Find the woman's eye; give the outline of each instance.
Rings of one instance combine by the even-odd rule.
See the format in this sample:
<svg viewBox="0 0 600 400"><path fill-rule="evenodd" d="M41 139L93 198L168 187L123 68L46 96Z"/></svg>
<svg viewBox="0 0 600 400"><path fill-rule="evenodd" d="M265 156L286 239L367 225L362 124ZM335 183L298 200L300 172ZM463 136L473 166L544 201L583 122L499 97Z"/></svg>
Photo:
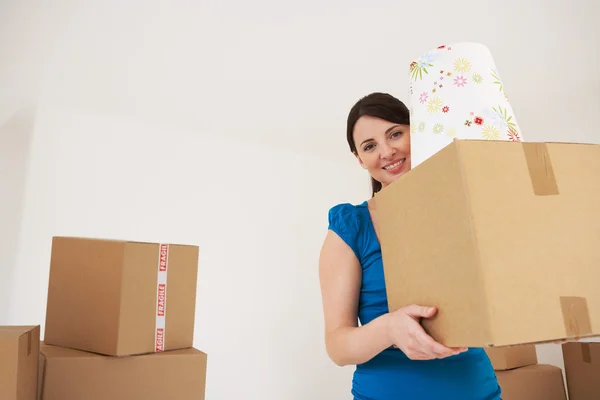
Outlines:
<svg viewBox="0 0 600 400"><path fill-rule="evenodd" d="M390 136L394 137L397 137L401 135L402 133L402 131L398 131L391 134L393 135Z"/></svg>
<svg viewBox="0 0 600 400"><path fill-rule="evenodd" d="M372 149L374 146L373 144L370 144L366 145L363 149L364 151L368 151Z"/></svg>

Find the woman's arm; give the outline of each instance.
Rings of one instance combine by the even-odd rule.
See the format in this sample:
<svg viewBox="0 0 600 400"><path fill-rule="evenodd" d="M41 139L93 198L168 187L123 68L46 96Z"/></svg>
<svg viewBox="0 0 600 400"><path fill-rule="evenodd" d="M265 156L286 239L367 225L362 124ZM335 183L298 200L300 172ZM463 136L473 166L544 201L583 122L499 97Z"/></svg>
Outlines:
<svg viewBox="0 0 600 400"><path fill-rule="evenodd" d="M363 326L359 327L357 314L362 272L359 262L351 248L332 230L328 232L321 251L319 263L319 270L325 325L325 331L326 349L331 359L340 366L364 363L393 344L389 337L384 316L380 317Z"/></svg>
<svg viewBox="0 0 600 400"><path fill-rule="evenodd" d="M325 325L326 350L333 362L340 366L361 364L369 360L387 348L393 345L401 349L409 358L421 360L446 357L457 354L468 349L450 349L436 342L424 332L419 319L432 317L437 310L433 307L411 305L379 317L364 325L359 327L357 314L362 272L359 262L351 248L335 233L329 230L320 253L319 270Z"/></svg>

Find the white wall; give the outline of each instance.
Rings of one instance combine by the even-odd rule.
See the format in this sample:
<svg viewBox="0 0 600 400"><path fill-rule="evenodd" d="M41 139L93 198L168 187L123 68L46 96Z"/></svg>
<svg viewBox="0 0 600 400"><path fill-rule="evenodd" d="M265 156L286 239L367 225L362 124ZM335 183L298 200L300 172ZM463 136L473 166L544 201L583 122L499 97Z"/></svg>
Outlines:
<svg viewBox="0 0 600 400"><path fill-rule="evenodd" d="M3 116L8 117L0 126L0 197L1 201L0 214L0 273L2 277L0 281L0 308L0 325L9 318L10 305L12 298L14 269L18 252L18 237L22 225L21 220L25 195L25 185L30 146L34 127L35 110L31 107L14 113L7 107Z"/></svg>
<svg viewBox="0 0 600 400"><path fill-rule="evenodd" d="M326 223L326 210L338 201L361 201L367 194L367 180L348 153L344 136L346 111L358 97L375 90L388 91L407 100L406 73L409 60L435 45L461 40L480 41L490 46L526 139L598 142L600 94L600 30L595 20L600 7L595 0L534 2L509 1L484 3L473 0L414 2L307 1L291 3L266 0L217 2L134 0L115 2L82 0L3 0L0 7L0 126L5 126L15 111L31 103L40 105L33 128L0 144L12 174L2 176L10 189L2 214L14 216L0 227L1 237L18 238L14 263L0 289L12 287L10 313L0 323L43 323L50 239L55 234L100 236L196 243L201 247L196 345L211 354L207 399L229 399L248 389L253 399L347 398L351 369L335 369L324 354L316 262ZM151 192L158 177L168 177L173 183L173 197L157 198ZM559 346L539 346L541 361L562 364ZM240 326L252 326L242 338L238 333Z"/></svg>
<svg viewBox="0 0 600 400"><path fill-rule="evenodd" d="M84 0L5 0L0 3L0 87L8 89L0 95L24 101L33 98L38 101L98 114L130 117L201 132L211 131L248 141L272 145L294 137L294 148L323 154L329 158L346 155L342 131L347 110L357 97L374 90L387 90L407 100L407 66L412 59L435 45L464 40L481 41L490 47L523 130L552 136L578 122L598 119L584 111L599 101L598 49L600 42L596 20L600 6L595 0L530 2L515 0L482 2L473 0L403 2L384 0L371 3L355 0L280 2L274 0L203 2L194 1L124 0L119 2ZM550 116L561 116L561 127Z"/></svg>
<svg viewBox="0 0 600 400"><path fill-rule="evenodd" d="M324 160L290 151L284 151L218 138L216 133L167 130L124 119L112 119L42 108L37 113L28 175L17 261L15 265L10 322L15 324L44 323L51 238L55 234L198 244L200 250L195 346L211 355L207 390L208 398L345 398L351 370L334 368L324 353L317 267L317 258L327 225L327 210L334 203L348 199L360 200L368 193L346 163ZM167 188L167 196L156 195L159 181Z"/></svg>

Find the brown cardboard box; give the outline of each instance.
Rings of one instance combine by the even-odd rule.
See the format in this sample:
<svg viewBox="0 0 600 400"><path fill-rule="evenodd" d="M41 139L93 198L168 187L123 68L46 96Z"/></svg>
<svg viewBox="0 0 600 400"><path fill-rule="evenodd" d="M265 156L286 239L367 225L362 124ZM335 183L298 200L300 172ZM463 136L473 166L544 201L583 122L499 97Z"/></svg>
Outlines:
<svg viewBox="0 0 600 400"><path fill-rule="evenodd" d="M52 247L44 342L48 344L116 356L130 355L192 347L193 339L198 261L198 247L183 245L166 245L125 241L61 237L54 237Z"/></svg>
<svg viewBox="0 0 600 400"><path fill-rule="evenodd" d="M542 364L538 364L504 371L497 371L496 373L502 392L501 396L503 400L566 400L566 393L561 369L555 366Z"/></svg>
<svg viewBox="0 0 600 400"><path fill-rule="evenodd" d="M600 343L567 343L562 345L565 372L567 387L570 400L577 400L600 399Z"/></svg>
<svg viewBox="0 0 600 400"><path fill-rule="evenodd" d="M108 356L41 344L41 367L38 400L88 400L127 399L162 400L166 399L189 400L203 400L205 396L205 389L207 365L207 355L193 348L169 351L152 354L121 357Z"/></svg>
<svg viewBox="0 0 600 400"><path fill-rule="evenodd" d="M449 145L381 191L375 197L390 312L412 303L437 306L440 310L434 318L423 321L424 328L436 339L450 347L485 347L544 342L565 338L578 338L600 335L600 291L596 289L600 275L600 145L565 143L525 143L501 141L456 140Z"/></svg>
<svg viewBox="0 0 600 400"><path fill-rule="evenodd" d="M36 398L38 371L38 365L40 341L40 326L0 326L0 399L5 400L35 400Z"/></svg>
<svg viewBox="0 0 600 400"><path fill-rule="evenodd" d="M514 346L484 348L491 362L494 369L498 371L512 369L530 365L534 365L538 362L536 349L535 345L518 345Z"/></svg>

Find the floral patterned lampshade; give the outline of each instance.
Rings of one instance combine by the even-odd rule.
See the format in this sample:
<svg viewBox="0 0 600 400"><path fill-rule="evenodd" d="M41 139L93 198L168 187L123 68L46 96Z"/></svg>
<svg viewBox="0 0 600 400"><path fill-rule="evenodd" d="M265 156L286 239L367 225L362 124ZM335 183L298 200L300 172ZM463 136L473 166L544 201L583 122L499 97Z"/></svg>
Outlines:
<svg viewBox="0 0 600 400"><path fill-rule="evenodd" d="M491 53L487 47L479 43L463 42L450 45L440 46L425 53L411 63L409 69L410 87L409 106L411 114L411 153L412 167L416 166L452 142L454 138L465 139L523 141L522 135Z"/></svg>

